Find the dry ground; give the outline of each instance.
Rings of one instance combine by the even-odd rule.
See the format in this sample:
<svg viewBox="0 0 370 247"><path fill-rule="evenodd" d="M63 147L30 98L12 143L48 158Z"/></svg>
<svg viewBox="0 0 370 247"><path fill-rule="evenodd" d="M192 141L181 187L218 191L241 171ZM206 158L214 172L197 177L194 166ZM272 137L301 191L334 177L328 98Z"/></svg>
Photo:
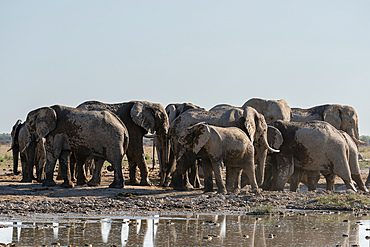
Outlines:
<svg viewBox="0 0 370 247"><path fill-rule="evenodd" d="M113 179L113 173L103 167L103 178L101 186L97 187L79 186L69 189L64 189L58 186L52 187L45 187L37 183L20 183L21 175L16 176L12 175L12 153L7 151L10 147L2 145L0 149L0 215L4 216L20 214L27 215L38 213L65 214L70 213L107 214L112 213L133 212L147 213L151 212L162 213L181 212L188 213L203 212L244 213L269 213L275 211L283 211L287 209L341 210L349 210L367 213L370 209L370 196L362 192L355 193L347 191L341 180L336 180L336 191L332 192L325 191L325 181L321 178L318 191L306 192L306 187L301 184L301 192L291 192L287 190L280 192L265 191L258 193L252 193L245 189L238 195L221 195L214 193L204 193L199 189L191 191L176 191L169 188L164 188L156 186L126 186L122 189L111 189L107 187ZM151 172L150 179L155 185L159 180L158 174L159 168L157 163ZM149 168L152 169L152 148L148 145L145 149L148 158L147 163ZM364 181L367 177L369 162L363 162L362 174ZM125 179L128 180L127 160L124 164L124 171ZM363 152L369 152L369 147Z"/></svg>

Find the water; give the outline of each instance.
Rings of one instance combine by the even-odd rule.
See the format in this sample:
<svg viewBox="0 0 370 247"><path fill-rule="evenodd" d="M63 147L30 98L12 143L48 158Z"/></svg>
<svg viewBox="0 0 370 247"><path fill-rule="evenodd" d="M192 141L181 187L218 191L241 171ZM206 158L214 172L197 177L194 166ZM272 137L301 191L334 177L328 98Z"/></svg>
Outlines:
<svg viewBox="0 0 370 247"><path fill-rule="evenodd" d="M366 236L370 236L370 216L356 217L352 214L342 214L326 213L302 215L296 212L284 215L264 216L230 215L177 215L161 216L157 215L135 216L85 217L59 217L44 215L35 216L30 220L15 219L11 220L7 219L0 220L0 243L13 243L20 246L47 245L58 243L62 246L74 245L81 246L88 244L95 246L224 246L352 246L370 246Z"/></svg>

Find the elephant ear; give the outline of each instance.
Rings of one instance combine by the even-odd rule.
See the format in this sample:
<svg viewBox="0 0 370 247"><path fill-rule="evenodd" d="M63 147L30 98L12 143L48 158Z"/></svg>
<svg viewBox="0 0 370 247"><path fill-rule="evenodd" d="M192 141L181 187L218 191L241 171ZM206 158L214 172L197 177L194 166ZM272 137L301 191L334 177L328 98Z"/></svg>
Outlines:
<svg viewBox="0 0 370 247"><path fill-rule="evenodd" d="M44 138L52 131L56 128L57 122L57 117L56 113L52 108L48 107L43 107L29 113L27 117L27 121L32 127L36 132L39 139Z"/></svg>
<svg viewBox="0 0 370 247"><path fill-rule="evenodd" d="M246 128L250 139L252 143L253 143L255 139L256 125L255 119L256 117L257 111L253 108L248 106L244 108L243 115L245 119L245 120L244 124Z"/></svg>
<svg viewBox="0 0 370 247"><path fill-rule="evenodd" d="M172 123L173 121L176 117L176 112L177 112L176 108L174 104L172 104L168 105L165 109L165 110L167 114L169 119L169 123Z"/></svg>
<svg viewBox="0 0 370 247"><path fill-rule="evenodd" d="M150 133L154 133L155 123L155 114L153 109L149 103L144 101L137 101L131 109L130 115L134 123L140 126Z"/></svg>
<svg viewBox="0 0 370 247"><path fill-rule="evenodd" d="M283 137L281 133L276 127L268 125L267 138L269 146L275 149L279 149L283 143L284 141Z"/></svg>
<svg viewBox="0 0 370 247"><path fill-rule="evenodd" d="M340 129L342 120L341 119L341 112L339 108L335 106L329 106L323 113L323 121L325 121L329 123L335 127L335 128Z"/></svg>
<svg viewBox="0 0 370 247"><path fill-rule="evenodd" d="M199 153L199 152L208 141L210 137L210 128L205 124L201 123L191 127L193 129L195 138L194 137L194 142L193 151L195 154Z"/></svg>

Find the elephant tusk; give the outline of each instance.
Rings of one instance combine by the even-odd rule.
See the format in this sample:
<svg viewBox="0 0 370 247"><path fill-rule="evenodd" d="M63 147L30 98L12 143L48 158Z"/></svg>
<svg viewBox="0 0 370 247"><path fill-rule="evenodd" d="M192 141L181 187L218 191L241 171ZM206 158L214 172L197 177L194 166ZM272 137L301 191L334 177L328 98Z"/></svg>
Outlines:
<svg viewBox="0 0 370 247"><path fill-rule="evenodd" d="M21 153L22 153L29 147L30 143L29 141L23 149L22 149Z"/></svg>
<svg viewBox="0 0 370 247"><path fill-rule="evenodd" d="M362 145L366 144L367 144L367 143L357 139L356 138L351 136L354 141L355 142L359 144L364 144Z"/></svg>
<svg viewBox="0 0 370 247"><path fill-rule="evenodd" d="M151 139L156 137L158 135L154 134L148 134L144 135L144 137L149 138Z"/></svg>
<svg viewBox="0 0 370 247"><path fill-rule="evenodd" d="M277 150L270 147L267 141L267 139L266 141L265 138L263 143L266 148L270 151L276 153L280 152L280 150Z"/></svg>
<svg viewBox="0 0 370 247"><path fill-rule="evenodd" d="M11 151L13 148L12 146L8 151L7 149L7 152Z"/></svg>

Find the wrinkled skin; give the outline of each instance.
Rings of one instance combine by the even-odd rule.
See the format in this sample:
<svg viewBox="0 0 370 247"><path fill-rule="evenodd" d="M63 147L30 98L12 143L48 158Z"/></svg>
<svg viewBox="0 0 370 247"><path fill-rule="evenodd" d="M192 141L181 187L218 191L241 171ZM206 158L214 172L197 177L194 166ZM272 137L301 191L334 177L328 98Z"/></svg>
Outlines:
<svg viewBox="0 0 370 247"><path fill-rule="evenodd" d="M12 144L11 148L13 153L13 172L15 175L19 175L18 168L18 158L20 153L22 169L22 178L21 182L32 182L32 180L36 180L39 182L41 182L43 178L43 171L44 165L46 161L46 157L44 152L40 143L36 143L34 139L29 145L34 147L30 149L25 149L29 134L25 126L25 123L21 123L21 120L18 120L13 127L11 132L12 140ZM36 169L36 179L33 174L33 169L35 165ZM35 152L31 151L35 150Z"/></svg>
<svg viewBox="0 0 370 247"><path fill-rule="evenodd" d="M314 120L324 121L329 123L337 129L345 132L349 134L356 143L357 147L359 143L363 143L359 139L358 117L356 112L354 108L350 106L334 104L328 104L324 105L316 106L308 109L292 108L292 116L291 121L300 122L306 122Z"/></svg>
<svg viewBox="0 0 370 247"><path fill-rule="evenodd" d="M287 102L283 99L277 100L268 100L257 98L253 98L244 103L245 104L241 107L243 108L247 106L253 107L255 109L261 114L265 117L266 122L268 123L279 120L288 121L290 121L291 117L291 109Z"/></svg>
<svg viewBox="0 0 370 247"><path fill-rule="evenodd" d="M45 170L46 178L42 184L46 186L52 186L56 185L53 176L55 164L57 159L59 159L64 182L60 185L66 188L70 188L74 186L71 180L71 173L69 163L72 151L77 160L77 165L81 165L88 157L94 157L98 162L97 166L102 166L104 159L111 163L114 169L114 180L109 187L114 188L123 188L124 183L122 172L122 160L128 145L128 133L126 128L117 116L108 111L90 111L62 106L56 105L54 106L40 108L30 112L27 117L26 124L26 128L36 140L36 142L42 142L46 155L46 161ZM94 187L100 183L100 169L95 169L92 179L87 184Z"/></svg>
<svg viewBox="0 0 370 247"><path fill-rule="evenodd" d="M348 162L351 173L351 177L356 183L359 189L368 192L368 190L365 185L361 177L360 167L358 160L358 150L356 144L350 136L344 131L339 131L345 139L348 146L349 153L348 158ZM290 178L291 182L290 185L290 191L298 191L299 186L299 182L303 182L308 188L308 190L315 190L318 182L320 178L320 172L316 171L307 171L300 169L295 169L294 173ZM328 190L334 190L334 183L335 175L330 172L322 172L322 173L326 179L327 183L326 188Z"/></svg>
<svg viewBox="0 0 370 247"><path fill-rule="evenodd" d="M169 127L168 118L164 108L160 104L143 101L136 101L114 104L110 104L94 101L90 101L80 104L77 108L89 110L98 110L102 109L111 111L118 116L127 128L130 140L126 155L127 155L129 166L129 173L130 179L128 184L135 185L153 185L149 180L149 171L145 162L145 158L143 146L143 138L148 132L156 134L156 147L159 155L160 166L163 167L168 160L169 147L168 132ZM138 166L140 170L141 180L140 183L136 177L136 170Z"/></svg>
<svg viewBox="0 0 370 247"><path fill-rule="evenodd" d="M187 128L179 140L179 141L182 146L178 159L179 161L184 156L183 154L193 151L196 158L201 158L205 177L205 192L213 191L213 185L212 170L214 173L218 189L218 193L226 193L227 190L222 177L222 169L223 165L231 169L236 169L237 174L241 170L246 174L251 182L252 188L257 191L258 187L255 175L254 164L254 147L248 136L240 129L236 127L230 127L226 128L213 126L201 123ZM231 188L232 192L237 193L240 191L240 179L236 177L235 181L228 181L228 184L232 184Z"/></svg>
<svg viewBox="0 0 370 247"><path fill-rule="evenodd" d="M182 179L185 171L193 164L185 163L180 160L176 163L176 157L179 157L179 153L181 148L181 144L179 144L178 140L182 133L189 127L195 124L202 122L212 125L222 127L237 127L243 130L248 136L253 143L255 150L255 159L257 163L257 171L256 175L258 184L262 182L265 162L268 147L267 142L267 125L264 119L264 117L251 107L247 107L243 110L235 107L230 109L222 109L211 111L199 110L189 110L177 117L170 127L171 147L174 152L174 156L170 156L170 166L175 166L176 168L172 181L172 187L179 190L192 189L192 186Z"/></svg>
<svg viewBox="0 0 370 247"><path fill-rule="evenodd" d="M191 103L179 103L175 104L168 104L165 109L166 111L167 116L168 114L169 124L170 124L180 115L189 110L196 109L200 109L205 110L205 109L195 105ZM200 188L200 183L198 173L198 166L194 165L186 172L185 176L185 180L190 182L189 183L195 188ZM160 176L160 186L164 186L167 187L168 185L168 179L175 170L175 166L172 166L172 169L168 170L168 166L163 166L165 167L161 167ZM170 151L170 156L171 154L173 158L173 153L174 152Z"/></svg>
<svg viewBox="0 0 370 247"><path fill-rule="evenodd" d="M271 178L264 180L263 189L279 190L283 190L286 182L296 169L296 168L311 172L323 171L332 173L342 178L347 188L356 191L352 181L350 168L347 156L349 149L346 139L338 130L326 122L318 121L314 121L305 123L299 122L276 121L269 124L279 130L276 133L281 135L284 140L280 148L281 153L276 153L269 155L269 160L271 172Z"/></svg>

